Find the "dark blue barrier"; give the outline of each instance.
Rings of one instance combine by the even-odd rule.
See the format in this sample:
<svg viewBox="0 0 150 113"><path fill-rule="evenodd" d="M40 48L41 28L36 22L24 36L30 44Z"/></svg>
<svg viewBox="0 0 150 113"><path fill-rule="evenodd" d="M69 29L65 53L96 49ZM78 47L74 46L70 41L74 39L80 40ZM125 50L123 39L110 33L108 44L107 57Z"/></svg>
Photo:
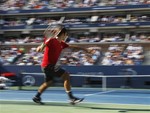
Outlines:
<svg viewBox="0 0 150 113"><path fill-rule="evenodd" d="M81 74L102 75L150 75L150 66L63 66L63 68L70 72L68 73L75 74ZM136 77L134 78L108 78L107 83L108 87L117 87L125 85L129 85L136 88L150 88L150 77L136 78ZM19 78L21 76L20 74L21 72L36 73L41 73L41 67L39 66L2 66L0 72L13 72L17 74ZM82 86L86 83L87 84L101 85L102 81L101 78L93 78L75 77L71 77L72 86L77 86L81 87ZM39 75L34 75L35 80L36 78L36 83L33 85L40 85L43 81L43 77L45 76ZM94 84L95 83L97 84Z"/></svg>

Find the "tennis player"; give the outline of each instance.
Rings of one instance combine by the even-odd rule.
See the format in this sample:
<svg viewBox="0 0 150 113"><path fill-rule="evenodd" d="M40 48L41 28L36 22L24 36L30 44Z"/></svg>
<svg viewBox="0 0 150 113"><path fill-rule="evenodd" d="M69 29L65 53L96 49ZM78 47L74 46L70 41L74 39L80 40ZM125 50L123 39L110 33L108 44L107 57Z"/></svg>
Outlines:
<svg viewBox="0 0 150 113"><path fill-rule="evenodd" d="M78 98L74 96L71 90L70 77L68 72L60 67L56 65L58 59L60 55L62 50L68 47L72 47L78 49L82 49L89 52L89 50L84 48L79 47L67 44L65 41L66 40L68 36L66 28L63 27L59 34L58 33L57 37L51 38L47 38L41 45L37 47L37 52L41 52L44 48L44 54L41 66L42 70L45 74L45 81L39 88L37 94L33 97L33 101L37 103L43 104L41 100L41 94L50 86L52 82L54 77L61 77L63 79L64 83L64 88L66 92L67 93L71 104L75 104L80 102L83 101L84 98Z"/></svg>

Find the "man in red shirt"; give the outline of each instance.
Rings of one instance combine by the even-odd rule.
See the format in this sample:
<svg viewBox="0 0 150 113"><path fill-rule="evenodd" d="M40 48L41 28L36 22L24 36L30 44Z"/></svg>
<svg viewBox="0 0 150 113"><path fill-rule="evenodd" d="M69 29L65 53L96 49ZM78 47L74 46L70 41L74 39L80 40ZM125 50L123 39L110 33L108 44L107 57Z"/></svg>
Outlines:
<svg viewBox="0 0 150 113"><path fill-rule="evenodd" d="M37 52L41 52L43 49L44 47L44 54L41 66L42 68L42 70L45 74L45 81L39 88L37 93L33 99L34 102L42 104L41 99L41 97L40 97L43 92L44 91L50 86L52 82L54 77L61 77L63 79L64 83L64 88L66 92L67 93L71 104L75 104L80 102L85 98L78 98L74 96L73 95L71 90L70 77L68 72L60 67L56 66L57 61L60 55L62 50L68 47L73 47L79 49L77 48L83 49L87 51L87 49L82 48L70 45L68 45L65 41L67 37L67 30L63 27L59 34L56 36L58 37L50 38L45 39L44 43L37 47Z"/></svg>

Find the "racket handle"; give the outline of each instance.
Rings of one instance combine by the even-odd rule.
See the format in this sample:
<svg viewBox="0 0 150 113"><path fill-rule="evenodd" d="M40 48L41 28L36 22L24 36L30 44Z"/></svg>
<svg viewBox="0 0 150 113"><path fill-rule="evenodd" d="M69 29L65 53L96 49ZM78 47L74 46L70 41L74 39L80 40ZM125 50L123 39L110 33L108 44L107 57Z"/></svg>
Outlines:
<svg viewBox="0 0 150 113"><path fill-rule="evenodd" d="M36 48L37 53L38 52L42 52L44 49L46 45L43 43L41 45Z"/></svg>
<svg viewBox="0 0 150 113"><path fill-rule="evenodd" d="M41 51L43 51L46 45L43 43L41 45Z"/></svg>

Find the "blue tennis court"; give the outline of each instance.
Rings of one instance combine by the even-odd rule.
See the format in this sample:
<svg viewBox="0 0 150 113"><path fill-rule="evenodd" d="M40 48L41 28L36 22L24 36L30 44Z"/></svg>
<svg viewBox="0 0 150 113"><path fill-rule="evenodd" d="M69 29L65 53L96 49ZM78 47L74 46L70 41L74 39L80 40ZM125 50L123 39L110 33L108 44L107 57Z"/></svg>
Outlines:
<svg viewBox="0 0 150 113"><path fill-rule="evenodd" d="M78 96L79 97L85 97L85 101L84 99L83 103L106 103L123 104L133 104L146 105L150 105L150 90L143 89L137 90L136 89L132 90L131 89L127 90L128 89L120 90L110 90L103 92L100 89L96 88L73 88L74 95ZM7 100L12 101L32 101L32 97L35 95L36 91L20 90L3 90L1 91L0 92L0 100L7 101ZM43 93L42 98L43 102L65 102L67 103L68 98L63 88L49 88L48 90Z"/></svg>

